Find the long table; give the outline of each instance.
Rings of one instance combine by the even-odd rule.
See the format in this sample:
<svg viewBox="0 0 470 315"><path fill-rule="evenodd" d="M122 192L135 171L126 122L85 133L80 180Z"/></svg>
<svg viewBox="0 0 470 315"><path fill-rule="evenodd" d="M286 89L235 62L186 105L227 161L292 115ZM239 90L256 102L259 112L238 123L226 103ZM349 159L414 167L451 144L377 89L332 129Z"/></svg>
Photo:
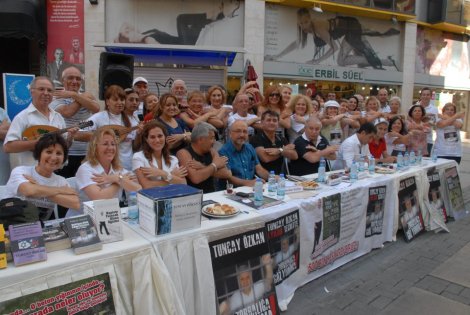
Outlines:
<svg viewBox="0 0 470 315"><path fill-rule="evenodd" d="M429 186L426 175L428 169L435 167L441 172L457 163L441 159L435 163L426 160L423 165L389 175L375 175L352 184L342 184L338 186L322 186L316 191L306 192L298 199L290 198L288 194L283 204L261 210L257 210L235 202L242 212L238 216L228 219L210 219L203 217L200 228L174 234L159 236L150 235L137 226L124 224L124 241L104 245L101 251L78 255L69 250L50 253L47 261L20 267L11 267L0 271L0 302L41 290L106 272L110 275L117 314L217 314L216 292L213 276L209 242L262 227L269 221L297 210L300 214L300 268L276 287L280 308L285 310L297 288L376 248L380 248L384 243L395 239L398 226L398 187L401 179L415 177L421 201ZM338 195L341 201L341 232L334 244L317 257L311 254L314 237L313 224L319 201L334 200ZM372 187L386 187L386 193L383 226L380 234L364 237L368 191ZM204 199L235 204L220 192L204 195ZM423 217L428 216L423 206ZM249 190L244 187L236 190Z"/></svg>

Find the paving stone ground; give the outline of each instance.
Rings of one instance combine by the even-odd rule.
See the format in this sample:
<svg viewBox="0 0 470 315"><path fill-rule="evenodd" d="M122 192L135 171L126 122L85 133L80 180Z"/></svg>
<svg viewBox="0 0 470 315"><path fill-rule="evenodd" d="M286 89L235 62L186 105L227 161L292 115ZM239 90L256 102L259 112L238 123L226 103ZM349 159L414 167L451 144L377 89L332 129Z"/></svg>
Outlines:
<svg viewBox="0 0 470 315"><path fill-rule="evenodd" d="M422 234L410 243L405 243L400 232L397 236L397 241L385 244L383 248L375 250L305 285L297 290L286 311L281 315L366 314L390 314L396 311L396 306L400 303L402 311L407 309L407 303L431 303L439 300L439 305L447 301L445 307L457 314L470 314L470 288L432 275L433 270L442 265L450 258L459 253L462 248L470 243L470 217L457 221L448 222L449 233L442 233L427 232ZM464 155L460 168L461 180L466 205L470 203L470 144L464 143ZM426 311L426 315L443 314L442 309L436 308ZM470 282L470 274L462 275ZM415 309L415 305L408 305L409 309ZM414 299L407 298L408 295L415 297ZM470 264L470 257L466 263Z"/></svg>

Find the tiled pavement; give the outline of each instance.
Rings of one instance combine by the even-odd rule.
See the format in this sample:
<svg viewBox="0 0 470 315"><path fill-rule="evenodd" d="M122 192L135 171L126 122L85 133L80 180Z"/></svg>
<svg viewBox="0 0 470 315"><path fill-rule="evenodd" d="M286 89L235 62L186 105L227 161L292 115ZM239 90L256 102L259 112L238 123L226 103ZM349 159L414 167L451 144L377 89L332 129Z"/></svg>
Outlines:
<svg viewBox="0 0 470 315"><path fill-rule="evenodd" d="M396 242L385 244L384 248L376 250L351 262L324 276L311 282L297 290L284 315L351 314L424 314L428 315L439 314L470 314L470 217L448 223L450 233L440 233L426 232L410 243L405 243L402 235L398 234ZM470 145L465 145L464 152L469 152L460 166L461 179L465 198L466 204L470 203L470 176L464 174L470 173ZM449 268L454 271L451 275L445 274Z"/></svg>

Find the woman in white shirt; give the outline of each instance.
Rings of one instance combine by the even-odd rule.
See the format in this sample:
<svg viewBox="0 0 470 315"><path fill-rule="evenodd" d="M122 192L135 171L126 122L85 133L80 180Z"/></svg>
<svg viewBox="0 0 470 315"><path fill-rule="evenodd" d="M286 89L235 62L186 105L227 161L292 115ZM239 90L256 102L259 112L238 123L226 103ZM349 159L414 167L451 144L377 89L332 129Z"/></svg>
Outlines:
<svg viewBox="0 0 470 315"><path fill-rule="evenodd" d="M293 113L290 117L290 127L287 131L289 142L292 143L300 136L304 133L305 125L313 111L313 107L310 98L305 96L306 95L298 94L291 98L287 105L287 109Z"/></svg>
<svg viewBox="0 0 470 315"><path fill-rule="evenodd" d="M463 119L465 116L465 112L456 113L456 106L452 103L447 103L442 109L442 115L436 120L436 139L433 150L439 158L451 159L460 164L462 153L462 146L460 136L460 130L463 125Z"/></svg>
<svg viewBox="0 0 470 315"><path fill-rule="evenodd" d="M142 135L142 151L133 154L132 167L137 176L139 182L143 188L148 188L158 186L164 186L170 184L186 184L186 179L187 171L185 167L179 167L178 159L174 156L170 155L169 151L169 147L166 141L167 136L167 132L164 126L159 122L154 121L145 124Z"/></svg>
<svg viewBox="0 0 470 315"><path fill-rule="evenodd" d="M90 120L95 124L87 130L89 131L93 131L105 126L112 125L116 125L128 128L134 127L138 125L138 121L133 120L131 121L128 115L124 112L126 99L126 94L120 86L112 85L106 89L104 96L105 100L105 110L97 113L90 117ZM125 169L131 171L133 150L133 141L137 135L135 130L126 134L124 139L119 144L120 161ZM89 136L91 139L91 134Z"/></svg>
<svg viewBox="0 0 470 315"><path fill-rule="evenodd" d="M80 197L81 201L118 198L122 197L123 189L129 192L141 190L141 186L135 181L135 176L121 166L119 155L119 144L113 129L109 128L101 128L94 133L89 143L85 162L79 168L76 175L76 181L77 187L80 191ZM67 217L80 214L83 212L69 211L67 213Z"/></svg>
<svg viewBox="0 0 470 315"><path fill-rule="evenodd" d="M62 167L67 158L68 148L66 142L62 136L54 133L50 133L41 137L35 146L33 156L38 162L36 166L17 166L12 172L6 186L7 191L6 198L11 197L17 197L29 201L38 207L40 211L39 216L40 220L48 220L57 204L67 208L80 209L80 203L77 192L69 186L65 178L53 173Z"/></svg>

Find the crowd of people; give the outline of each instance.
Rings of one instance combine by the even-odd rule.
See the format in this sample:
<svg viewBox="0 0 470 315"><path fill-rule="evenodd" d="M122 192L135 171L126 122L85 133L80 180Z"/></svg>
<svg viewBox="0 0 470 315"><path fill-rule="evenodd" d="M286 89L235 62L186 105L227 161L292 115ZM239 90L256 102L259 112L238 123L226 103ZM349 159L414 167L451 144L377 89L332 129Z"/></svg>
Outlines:
<svg viewBox="0 0 470 315"><path fill-rule="evenodd" d="M298 175L317 173L321 158L327 161L327 169L348 169L358 156L366 160L372 155L377 162L394 163L398 154L410 151L426 156L434 152L438 157L452 159L459 163L462 155L460 133L465 113L456 111L456 106L451 103L445 104L440 114L431 100L432 90L423 87L419 102L411 106L402 105L399 97L389 98L387 89L381 89L376 97L371 95L365 101L361 95L353 95L345 99L336 99L335 93L329 93L326 99L319 94L313 96L293 95L290 86L268 86L262 94L254 81L243 85L231 104L227 104L227 94L222 86L213 86L205 93L198 91L188 91L183 80L175 80L169 93L158 95L149 92L148 81L142 77L135 78L132 87L107 86L104 96L105 108L102 112L98 103L92 94L80 91L83 75L78 67L70 66L62 71L63 90L55 90L53 82L48 77L36 77L30 85L32 103L11 121L0 108L0 137L4 142L0 160L9 160L11 167L10 176L6 185L7 197L18 196L32 201L42 211L43 219L49 218L56 203L63 207L62 215L71 216L81 213L83 201L112 198L122 199L126 192L171 184L187 184L200 189L207 193L226 188L227 182L236 186L254 186L257 177L267 181L270 172ZM43 125L55 126L59 130L40 135ZM88 127L79 128L79 123L88 122ZM34 136L26 136L32 129Z"/></svg>

